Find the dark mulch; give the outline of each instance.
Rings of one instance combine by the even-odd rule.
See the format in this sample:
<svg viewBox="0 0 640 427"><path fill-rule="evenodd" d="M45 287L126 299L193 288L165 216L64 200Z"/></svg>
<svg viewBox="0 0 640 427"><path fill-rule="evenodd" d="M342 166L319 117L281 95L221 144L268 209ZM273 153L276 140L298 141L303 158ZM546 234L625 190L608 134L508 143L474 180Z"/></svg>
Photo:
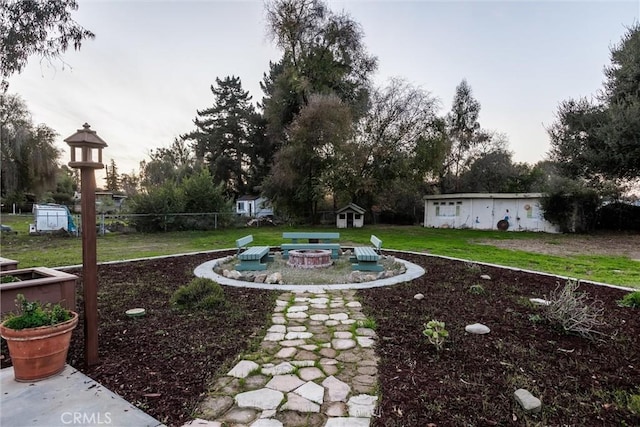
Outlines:
<svg viewBox="0 0 640 427"><path fill-rule="evenodd" d="M367 315L378 323L381 388L380 416L373 423L378 426L428 426L537 425L640 425L640 416L626 408L633 405L632 394L640 395L640 322L637 310L621 308L615 304L624 292L582 284L581 290L604 302L607 323L601 342L563 334L532 316L541 313L527 298L547 296L559 280L550 277L487 267L470 268L468 264L418 255L402 255L427 268L426 276L403 285L359 291ZM224 287L228 306L211 315L176 312L168 302L175 289L191 280L195 266L214 257L210 253L164 259L103 266L99 267L100 365L89 368L83 367L83 332L81 324L74 333L68 362L169 426L177 426L190 419L211 378L229 368L239 354L252 348L264 331L274 304L275 292ZM440 354L422 336L423 323L431 319L445 321L451 337ZM543 400L543 412L538 415L524 415L514 402L512 393L522 386ZM481 322L493 329L489 335L475 336L464 333L465 324ZM147 308L147 316L138 320L125 317L124 310L135 307ZM467 292L472 284L481 284L487 293L481 296ZM3 341L3 367L10 364ZM418 292L427 296L419 302L412 297ZM492 281L479 279L480 274L490 274ZM83 304L78 301L81 316Z"/></svg>
<svg viewBox="0 0 640 427"><path fill-rule="evenodd" d="M542 311L528 302L528 298L548 296L561 280L551 277L488 267L472 268L466 263L428 257L402 255L427 269L426 275L405 285L359 292L367 315L377 320L380 339L376 350L381 357L379 369L381 388L380 416L373 424L377 426L426 426L430 423L439 426L542 425L546 426L575 425L585 426L640 425L640 310L618 307L616 302L625 292L609 288L584 284L577 289L604 303L607 325L600 330L605 334L595 341L562 333L552 326L536 318ZM439 354L422 334L423 324L432 319L443 320L450 335L444 349ZM513 392L519 388L527 389L543 401L543 411L536 415L525 415L513 399ZM491 334L481 336L466 334L465 325L478 322L491 327ZM480 284L486 292L482 295L470 293L469 287ZM426 295L422 301L413 298L418 292ZM480 274L489 274L492 280L480 280ZM634 406L635 414L627 407Z"/></svg>

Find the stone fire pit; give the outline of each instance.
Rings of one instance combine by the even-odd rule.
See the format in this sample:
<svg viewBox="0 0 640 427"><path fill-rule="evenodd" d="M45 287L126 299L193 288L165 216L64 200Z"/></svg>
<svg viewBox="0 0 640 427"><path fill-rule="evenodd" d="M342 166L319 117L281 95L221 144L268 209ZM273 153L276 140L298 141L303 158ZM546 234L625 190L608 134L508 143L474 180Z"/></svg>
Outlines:
<svg viewBox="0 0 640 427"><path fill-rule="evenodd" d="M290 250L287 265L294 268L305 269L325 268L332 265L331 254L331 250L319 250L314 249L310 250Z"/></svg>

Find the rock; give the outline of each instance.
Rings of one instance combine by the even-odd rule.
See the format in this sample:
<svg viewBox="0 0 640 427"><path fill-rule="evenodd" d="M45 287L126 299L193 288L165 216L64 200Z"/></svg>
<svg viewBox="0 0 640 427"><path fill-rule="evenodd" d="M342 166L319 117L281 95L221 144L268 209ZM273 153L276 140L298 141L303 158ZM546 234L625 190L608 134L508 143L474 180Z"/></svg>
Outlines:
<svg viewBox="0 0 640 427"><path fill-rule="evenodd" d="M344 350L352 348L356 346L356 341L355 341L351 339L333 339L331 343L332 347L337 350Z"/></svg>
<svg viewBox="0 0 640 427"><path fill-rule="evenodd" d="M360 395L351 397L347 403L349 410L349 415L352 417L362 417L369 418L373 415L377 399L377 396L366 395L365 393Z"/></svg>
<svg viewBox="0 0 640 427"><path fill-rule="evenodd" d="M259 274L255 276L254 281L256 283L264 283L267 277L267 275L263 273L264 274Z"/></svg>
<svg viewBox="0 0 640 427"><path fill-rule="evenodd" d="M201 412L209 418L217 418L223 414L232 407L234 403L234 399L229 396L216 396L214 397L208 397L201 405Z"/></svg>
<svg viewBox="0 0 640 427"><path fill-rule="evenodd" d="M521 406L525 411L535 413L540 412L541 408L541 401L530 393L530 392L524 389L519 389L514 392L514 396L516 400Z"/></svg>
<svg viewBox="0 0 640 427"><path fill-rule="evenodd" d="M489 328L485 325L478 323L477 323L465 326L465 331L472 334L480 334L480 335L489 333L490 332L490 328Z"/></svg>
<svg viewBox="0 0 640 427"><path fill-rule="evenodd" d="M288 410L293 411L305 413L320 413L320 406L317 404L297 394L293 393L287 393L287 402L282 406L281 410L284 411Z"/></svg>
<svg viewBox="0 0 640 427"><path fill-rule="evenodd" d="M242 360L231 369L226 375L238 378L246 378L249 374L251 372L259 368L258 364L252 361Z"/></svg>
<svg viewBox="0 0 640 427"><path fill-rule="evenodd" d="M351 390L350 386L342 381L338 379L333 376L330 376L323 381L322 384L327 390L327 395L328 401L332 402L341 401L345 401Z"/></svg>
<svg viewBox="0 0 640 427"><path fill-rule="evenodd" d="M308 381L303 385L294 390L294 394L295 393L310 401L314 402L321 405L323 403L325 388L311 381Z"/></svg>
<svg viewBox="0 0 640 427"><path fill-rule="evenodd" d="M533 303L538 305L542 305L547 306L551 304L551 302L544 299L538 298L530 298L529 301Z"/></svg>
<svg viewBox="0 0 640 427"><path fill-rule="evenodd" d="M291 374L287 375L276 375L267 383L265 387L283 392L289 392L303 385L305 382L299 379L298 376Z"/></svg>
<svg viewBox="0 0 640 427"><path fill-rule="evenodd" d="M481 279L486 280L491 280L491 277L489 275L485 274L484 274L480 276Z"/></svg>
<svg viewBox="0 0 640 427"><path fill-rule="evenodd" d="M423 294L419 293L417 294L415 294L413 298L417 300L421 300L425 298L425 296Z"/></svg>
<svg viewBox="0 0 640 427"><path fill-rule="evenodd" d="M270 284L278 284L282 282L282 276L280 272L276 272L267 276L266 280L265 278L265 283Z"/></svg>
<svg viewBox="0 0 640 427"><path fill-rule="evenodd" d="M307 381L311 381L316 379L325 377L324 373L318 368L314 367L305 367L298 370L298 375L302 380ZM303 397L309 397L303 395ZM321 401L317 403L322 403ZM313 400L315 399L310 399Z"/></svg>
<svg viewBox="0 0 640 427"><path fill-rule="evenodd" d="M235 396L235 401L240 408L255 408L263 410L272 409L276 409L280 404L284 398L284 394L279 391L266 388L242 393Z"/></svg>

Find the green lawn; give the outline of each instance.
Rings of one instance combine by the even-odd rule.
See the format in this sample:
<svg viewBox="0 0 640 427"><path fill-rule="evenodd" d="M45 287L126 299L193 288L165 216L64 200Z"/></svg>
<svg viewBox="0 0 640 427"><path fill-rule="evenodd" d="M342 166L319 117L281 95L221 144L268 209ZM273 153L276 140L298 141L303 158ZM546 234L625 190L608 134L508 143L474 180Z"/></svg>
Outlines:
<svg viewBox="0 0 640 427"><path fill-rule="evenodd" d="M607 283L640 288L640 263L621 256L583 255L553 256L503 248L477 243L485 239L546 239L552 243L555 236L546 234L519 232L508 233L495 231L432 229L415 226L367 226L361 229L349 229L339 230L341 235L340 243L344 245L368 245L371 233L383 240L383 248L422 252L527 269ZM248 234L254 234L254 244L276 246L282 243L282 231L327 231L327 228L260 227L256 228L238 228L201 232L175 232L151 234L110 234L99 236L97 242L98 262L228 248L232 248L236 239ZM80 264L82 260L81 239L76 237L42 236L28 236L28 224L33 220L31 215L16 216L2 215L2 223L18 231L17 235L2 235L1 252L3 257L18 260L20 267L41 266L53 267Z"/></svg>

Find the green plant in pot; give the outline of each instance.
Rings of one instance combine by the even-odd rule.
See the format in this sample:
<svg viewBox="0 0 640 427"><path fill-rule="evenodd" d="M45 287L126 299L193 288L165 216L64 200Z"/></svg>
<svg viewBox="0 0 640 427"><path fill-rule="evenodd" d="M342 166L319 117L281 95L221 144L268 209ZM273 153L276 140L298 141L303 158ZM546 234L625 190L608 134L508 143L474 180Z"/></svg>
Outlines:
<svg viewBox="0 0 640 427"><path fill-rule="evenodd" d="M73 329L78 325L78 314L64 308L58 304L54 305L49 304L43 305L37 301L31 302L26 299L23 294L18 294L16 301L19 312L10 314L0 325L0 336L6 340L14 370L14 376L17 381L28 382L41 380L52 376L62 371L65 365Z"/></svg>

